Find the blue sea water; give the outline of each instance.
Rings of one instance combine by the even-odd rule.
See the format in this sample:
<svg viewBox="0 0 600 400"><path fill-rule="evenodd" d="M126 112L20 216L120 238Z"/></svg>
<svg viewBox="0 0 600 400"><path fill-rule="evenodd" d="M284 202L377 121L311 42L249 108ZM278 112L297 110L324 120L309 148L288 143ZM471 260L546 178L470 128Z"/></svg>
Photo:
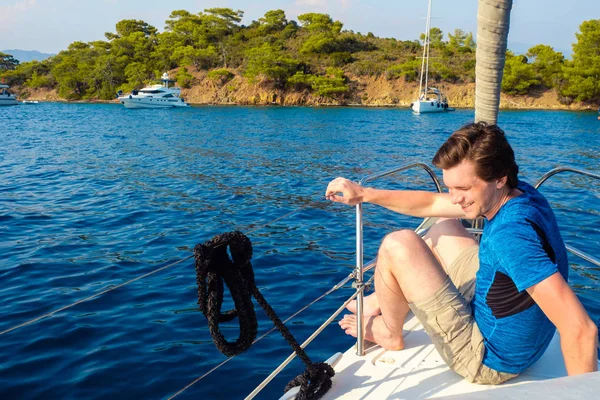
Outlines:
<svg viewBox="0 0 600 400"><path fill-rule="evenodd" d="M472 109L441 115L416 116L406 110L349 108L291 108L195 107L179 110L127 110L117 105L43 103L37 106L0 107L0 332L189 256L195 244L232 229L248 231L254 247L253 263L258 286L282 320L310 302L350 273L354 263L354 209L323 201L327 182L340 175L353 179L415 161L428 162L450 132L473 119ZM168 398L224 360L212 342L205 318L197 311L194 260L188 260L116 290L0 336L0 399L52 398ZM522 179L533 182L552 167L564 165L600 172L600 125L594 113L547 111L504 111L498 118L516 151ZM292 352L276 331L182 393L179 398L239 398L246 395ZM566 242L600 256L600 183L564 173L541 188L555 208ZM571 256L571 283L594 321L600 318L600 270ZM365 206L366 260L373 256L382 237L392 229L417 226L418 220L392 214L370 205ZM312 307L287 324L299 342L305 340L352 292L343 288ZM354 342L333 324L308 349L309 356L317 362L349 347ZM381 186L400 188L432 187L426 173L413 172L376 183ZM296 360L258 398L277 398L286 383L304 369ZM259 335L273 326L262 311L258 310ZM236 321L221 325L227 337L236 339L238 330ZM298 209L296 213L263 228L263 224Z"/></svg>

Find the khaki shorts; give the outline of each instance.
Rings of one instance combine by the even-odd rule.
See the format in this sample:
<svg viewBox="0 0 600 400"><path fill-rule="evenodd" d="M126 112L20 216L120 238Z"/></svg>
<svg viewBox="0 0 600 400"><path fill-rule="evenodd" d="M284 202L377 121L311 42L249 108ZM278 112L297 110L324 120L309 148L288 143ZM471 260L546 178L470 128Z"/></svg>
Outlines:
<svg viewBox="0 0 600 400"><path fill-rule="evenodd" d="M436 348L449 367L470 382L482 384L499 384L517 376L514 374L498 372L482 364L485 350L483 337L473 317L470 303L474 295L475 285L475 276L479 267L478 246L473 246L463 251L451 265L448 270L449 277L438 291L430 297L419 302L409 303L411 310L423 325L425 330L431 338Z"/></svg>

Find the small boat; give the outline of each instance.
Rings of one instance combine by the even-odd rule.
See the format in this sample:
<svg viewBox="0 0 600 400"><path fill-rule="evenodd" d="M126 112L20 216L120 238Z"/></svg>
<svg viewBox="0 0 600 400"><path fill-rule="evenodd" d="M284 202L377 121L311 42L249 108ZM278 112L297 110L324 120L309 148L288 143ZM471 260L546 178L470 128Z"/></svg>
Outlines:
<svg viewBox="0 0 600 400"><path fill-rule="evenodd" d="M161 78L162 84L157 84L138 90L133 90L130 95L125 95L120 91L117 93L118 99L126 108L162 108L189 107L189 105L184 99L180 97L181 89L174 86L170 87L169 84L176 82L169 79L168 73L164 73Z"/></svg>
<svg viewBox="0 0 600 400"><path fill-rule="evenodd" d="M18 105L19 103L16 98L16 96L9 92L9 86L3 83L1 84L0 85L0 106Z"/></svg>
<svg viewBox="0 0 600 400"><path fill-rule="evenodd" d="M37 100L23 100L22 103L23 104L27 105L34 104L39 104L39 101Z"/></svg>
<svg viewBox="0 0 600 400"><path fill-rule="evenodd" d="M416 100L412 102L410 106L414 113L420 114L423 113L434 113L454 110L453 108L449 108L447 98L439 89L428 86L428 67L430 44L431 14L432 0L429 0L424 44L421 70L418 96Z"/></svg>
<svg viewBox="0 0 600 400"><path fill-rule="evenodd" d="M411 104L411 108L414 112L418 114L423 113L428 113L448 111L454 111L454 108L448 107L448 102L446 97L438 88L429 87L425 90L420 90L420 94L419 99Z"/></svg>

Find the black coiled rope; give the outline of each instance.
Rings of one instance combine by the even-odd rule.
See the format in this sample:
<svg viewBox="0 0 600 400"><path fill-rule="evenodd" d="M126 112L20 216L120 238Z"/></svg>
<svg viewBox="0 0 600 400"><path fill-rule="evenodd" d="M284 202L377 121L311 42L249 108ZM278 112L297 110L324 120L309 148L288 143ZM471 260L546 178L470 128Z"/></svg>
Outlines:
<svg viewBox="0 0 600 400"><path fill-rule="evenodd" d="M325 363L313 363L261 294L255 284L254 275L251 263L252 247L250 240L238 230L218 235L205 243L196 245L194 249L195 263L198 292L198 303L200 310L207 318L210 332L216 347L225 355L230 357L246 351L252 344L257 334L258 326L251 296L255 298L283 336L307 367L305 371L286 385L285 392L296 386L301 386L296 398L300 400L318 399L329 390L332 384L331 379L334 375L333 367ZM219 328L219 323L229 321L238 316L241 336L234 342L227 341ZM221 308L223 302L224 284L228 287L235 305L235 309L222 313ZM231 260L228 254L228 248L231 255Z"/></svg>

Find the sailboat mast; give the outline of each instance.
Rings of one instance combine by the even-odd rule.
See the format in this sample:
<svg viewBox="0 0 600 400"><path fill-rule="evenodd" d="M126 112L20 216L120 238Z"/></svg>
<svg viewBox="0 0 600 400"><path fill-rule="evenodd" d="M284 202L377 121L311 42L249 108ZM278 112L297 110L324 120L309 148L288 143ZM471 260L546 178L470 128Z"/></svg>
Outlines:
<svg viewBox="0 0 600 400"><path fill-rule="evenodd" d="M423 51L421 70L420 77L420 82L418 96L419 101L423 92L423 82L425 79L425 91L427 91L428 62L429 52L429 36L430 28L431 10L432 2L433 1L429 0L428 5L428 10L427 14L426 23L425 37Z"/></svg>
<svg viewBox="0 0 600 400"><path fill-rule="evenodd" d="M432 0L429 0L428 5L428 9L426 27L426 60L425 67L426 65L425 76L425 92L427 92L428 88L428 63L429 59L430 41L431 19Z"/></svg>

